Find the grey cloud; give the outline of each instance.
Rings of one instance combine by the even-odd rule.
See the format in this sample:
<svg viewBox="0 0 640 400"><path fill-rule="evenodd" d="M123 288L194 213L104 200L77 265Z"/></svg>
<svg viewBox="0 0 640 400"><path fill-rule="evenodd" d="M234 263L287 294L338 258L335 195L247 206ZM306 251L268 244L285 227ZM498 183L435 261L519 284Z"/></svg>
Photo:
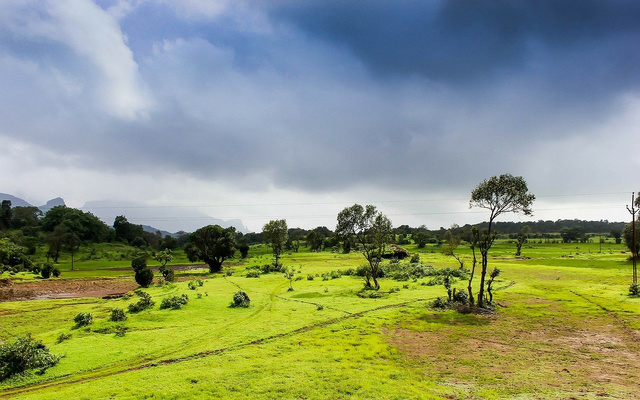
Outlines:
<svg viewBox="0 0 640 400"><path fill-rule="evenodd" d="M0 79L7 90L0 94L0 134L71 155L71 161L88 168L117 171L146 171L156 177L167 171L180 171L200 178L236 182L240 185L249 176L263 176L263 185L306 191L346 191L358 186L376 186L405 190L446 190L473 185L487 176L507 172L532 175L532 179L540 183L549 177L539 174L531 157L556 139L576 137L575 142L558 142L567 158L578 160L588 152L578 146L601 132L593 128L621 112L615 98L637 88L639 56L629 48L638 39L638 29L629 21L637 12L634 3L585 3L582 9L554 2L441 2L415 2L369 2L282 3L278 8L265 7L275 27L270 33L246 35L212 21L210 29L178 26L173 18L166 37L156 24L151 38L138 39L135 21L142 16L132 13L122 29L132 43L148 43L145 51L131 45L138 75L154 101L146 118L119 118L104 110L94 89L105 81L100 71L70 46L5 32L0 37ZM619 168L609 163L600 174L611 173ZM586 175L567 184L579 185L587 181ZM622 179L615 176L609 181L616 185ZM252 35L260 39L247 45ZM612 152L602 158L618 158Z"/></svg>

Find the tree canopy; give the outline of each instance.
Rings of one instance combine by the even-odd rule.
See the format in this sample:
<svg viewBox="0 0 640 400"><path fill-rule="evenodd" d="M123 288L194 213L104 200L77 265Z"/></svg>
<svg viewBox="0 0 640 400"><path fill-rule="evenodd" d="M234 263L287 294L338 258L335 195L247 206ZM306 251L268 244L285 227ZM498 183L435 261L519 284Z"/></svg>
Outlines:
<svg viewBox="0 0 640 400"><path fill-rule="evenodd" d="M365 278L367 287L372 287L371 280L373 280L373 286L376 290L380 288L377 278L380 263L387 246L392 241L392 225L390 220L383 214L377 211L376 207L368 204L365 208L358 204L354 204L353 206L345 208L338 214L337 219L336 235L344 239L355 238L355 241L361 245L362 252L369 265L369 269Z"/></svg>
<svg viewBox="0 0 640 400"><path fill-rule="evenodd" d="M272 220L263 226L263 237L270 242L275 259L275 265L278 266L280 256L283 251L288 240L288 229L286 220L283 219L279 220Z"/></svg>
<svg viewBox="0 0 640 400"><path fill-rule="evenodd" d="M209 267L210 272L212 273L221 271L223 262L235 254L236 246L236 231L234 227L223 228L218 225L210 225L199 229L190 235L188 244L185 248L185 252L189 260L193 262L200 260L205 262Z"/></svg>

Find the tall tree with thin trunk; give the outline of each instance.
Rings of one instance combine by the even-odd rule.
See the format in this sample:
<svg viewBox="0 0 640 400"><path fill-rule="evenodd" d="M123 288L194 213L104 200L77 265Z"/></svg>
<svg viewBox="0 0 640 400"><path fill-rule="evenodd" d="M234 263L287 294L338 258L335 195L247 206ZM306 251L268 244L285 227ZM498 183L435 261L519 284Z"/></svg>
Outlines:
<svg viewBox="0 0 640 400"><path fill-rule="evenodd" d="M487 231L481 237L479 243L482 261L482 267L480 279L480 285L477 302L478 307L484 307L484 301L485 279L486 278L488 263L488 252L496 238L496 233L493 229L493 223L496 218L502 214L512 212L527 215L532 215L531 205L535 199L534 195L528 192L528 188L525 180L519 176L514 177L510 174L505 174L498 176L494 176L482 182L472 191L469 206L470 208L475 207L484 208L490 211Z"/></svg>
<svg viewBox="0 0 640 400"><path fill-rule="evenodd" d="M286 220L282 219L283 220L272 220L263 226L263 237L271 243L272 248L275 259L275 265L276 267L280 266L279 260L282 253L288 240L288 229Z"/></svg>
<svg viewBox="0 0 640 400"><path fill-rule="evenodd" d="M631 207L627 206L627 210L628 210L632 217L631 227L632 231L632 244L631 248L632 252L632 284L635 285L637 284L637 257L638 253L637 244L637 238L635 218L639 207L640 209L640 191L638 194L638 198L635 198L635 193L632 193L632 198Z"/></svg>
<svg viewBox="0 0 640 400"><path fill-rule="evenodd" d="M369 268L365 278L367 288L374 287L377 291L380 287L377 278L380 264L387 245L391 242L392 236L392 225L390 220L383 214L377 211L375 206L371 205L364 207L358 204L343 209L338 215L337 220L336 235L345 240L352 238L361 245L362 252L369 265ZM370 284L373 279L373 286Z"/></svg>

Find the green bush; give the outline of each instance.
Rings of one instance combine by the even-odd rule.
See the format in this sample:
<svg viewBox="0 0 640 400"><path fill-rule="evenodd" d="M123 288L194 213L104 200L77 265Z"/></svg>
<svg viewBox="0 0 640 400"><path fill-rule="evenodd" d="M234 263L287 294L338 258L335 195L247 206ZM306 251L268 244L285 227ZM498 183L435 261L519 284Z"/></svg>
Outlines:
<svg viewBox="0 0 640 400"><path fill-rule="evenodd" d="M250 299L246 293L242 291L238 291L238 292L234 294L233 299L232 306L235 307L249 307L250 303Z"/></svg>
<svg viewBox="0 0 640 400"><path fill-rule="evenodd" d="M437 309L444 309L448 308L448 302L440 297L438 297L431 303L431 307Z"/></svg>
<svg viewBox="0 0 640 400"><path fill-rule="evenodd" d="M640 296L640 285L636 284L632 284L629 288L629 295L637 297Z"/></svg>
<svg viewBox="0 0 640 400"><path fill-rule="evenodd" d="M162 275L165 281L168 282L175 282L176 279L174 270L165 266L160 266L159 271Z"/></svg>
<svg viewBox="0 0 640 400"><path fill-rule="evenodd" d="M52 270L52 275L57 278L58 277L61 275L61 272L59 268L58 267L54 267Z"/></svg>
<svg viewBox="0 0 640 400"><path fill-rule="evenodd" d="M453 301L457 303L463 304L467 304L469 299L468 294L467 292L463 290L459 290L458 292L457 290L453 296Z"/></svg>
<svg viewBox="0 0 640 400"><path fill-rule="evenodd" d="M56 342L58 344L59 344L66 340L70 339L72 336L72 334L68 333L62 333L57 337Z"/></svg>
<svg viewBox="0 0 640 400"><path fill-rule="evenodd" d="M169 309L167 308L175 309L179 309L188 303L189 297L185 294L178 296L174 296L166 297L161 301L160 309Z"/></svg>
<svg viewBox="0 0 640 400"><path fill-rule="evenodd" d="M311 281L314 280L314 275L312 274L308 274L307 276L307 280Z"/></svg>
<svg viewBox="0 0 640 400"><path fill-rule="evenodd" d="M14 342L0 345L0 381L3 381L15 375L22 374L29 370L36 369L38 373L43 374L49 368L56 365L62 357L51 354L47 347L40 341L35 340L29 335L24 337L20 337Z"/></svg>
<svg viewBox="0 0 640 400"><path fill-rule="evenodd" d="M135 272L138 272L143 270L148 267L147 266L147 258L145 254L144 256L140 256L133 259L131 263L131 265Z"/></svg>
<svg viewBox="0 0 640 400"><path fill-rule="evenodd" d="M413 254L410 260L410 263L414 264L415 263L419 263L420 261L420 255L418 253L414 253L416 254Z"/></svg>
<svg viewBox="0 0 640 400"><path fill-rule="evenodd" d="M140 286L144 287L148 287L152 284L154 276L154 275L151 269L147 268L142 269L135 272L135 280Z"/></svg>
<svg viewBox="0 0 640 400"><path fill-rule="evenodd" d="M261 274L259 270L251 270L247 272L246 277L249 278L259 278Z"/></svg>
<svg viewBox="0 0 640 400"><path fill-rule="evenodd" d="M43 279L49 279L51 276L53 269L53 268L52 264L48 263L45 263L40 270L40 273Z"/></svg>
<svg viewBox="0 0 640 400"><path fill-rule="evenodd" d="M132 313L139 312L152 307L156 304L152 301L151 296L147 293L137 289L134 293L140 297L140 300L136 303L128 305L128 311Z"/></svg>
<svg viewBox="0 0 640 400"><path fill-rule="evenodd" d="M74 317L74 321L76 324L76 326L80 327L90 325L93 321L93 317L91 313L85 312L80 312Z"/></svg>
<svg viewBox="0 0 640 400"><path fill-rule="evenodd" d="M127 317L123 309L118 308L114 308L111 313L110 320L114 322L126 321Z"/></svg>

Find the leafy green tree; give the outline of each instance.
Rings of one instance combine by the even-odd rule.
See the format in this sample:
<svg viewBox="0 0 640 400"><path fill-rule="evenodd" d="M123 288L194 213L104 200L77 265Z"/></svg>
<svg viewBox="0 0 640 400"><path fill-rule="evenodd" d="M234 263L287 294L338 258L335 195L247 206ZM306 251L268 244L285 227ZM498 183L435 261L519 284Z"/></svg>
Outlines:
<svg viewBox="0 0 640 400"><path fill-rule="evenodd" d="M610 233L611 237L612 237L615 239L615 243L619 245L622 241L622 231L619 229L612 229Z"/></svg>
<svg viewBox="0 0 640 400"><path fill-rule="evenodd" d="M633 251L633 233L632 224L630 223L625 226L625 227L622 233L622 236L624 239L625 244L629 251ZM636 220L635 226L636 224L636 249L640 249L640 234L637 233L640 232L640 222Z"/></svg>
<svg viewBox="0 0 640 400"><path fill-rule="evenodd" d="M307 244L309 247L311 251L322 251L323 241L324 243L324 238L323 234L315 230L312 230L307 234L306 239Z"/></svg>
<svg viewBox="0 0 640 400"><path fill-rule="evenodd" d="M20 246L14 243L11 239L7 238L0 238L0 274L6 271L14 270L22 264L24 266L26 261L26 257L24 254L24 249Z"/></svg>
<svg viewBox="0 0 640 400"><path fill-rule="evenodd" d="M12 209L11 226L12 229L18 229L22 231L25 236L36 236L41 227L41 219L43 215L42 211L36 207L31 206L27 207L16 207Z"/></svg>
<svg viewBox="0 0 640 400"><path fill-rule="evenodd" d="M279 260L281 255L285 248L285 245L288 239L288 229L286 220L282 219L283 220L272 220L263 226L263 236L271 245L274 257L275 257L275 265L276 267L280 266Z"/></svg>
<svg viewBox="0 0 640 400"><path fill-rule="evenodd" d="M145 232L141 225L133 224L128 221L126 217L121 215L122 216L117 216L114 220L113 227L115 231L115 240L125 242L130 244L138 238L142 240L146 247L146 242L143 238ZM139 245L135 247L139 247L141 245L140 240L135 244Z"/></svg>
<svg viewBox="0 0 640 400"><path fill-rule="evenodd" d="M11 206L12 204L10 200L3 200L1 205L0 212L0 230L6 230L10 229L10 224L12 216L12 211Z"/></svg>
<svg viewBox="0 0 640 400"><path fill-rule="evenodd" d="M445 243L443 247L443 254L450 256L456 259L459 263L461 270L464 266L464 263L460 257L454 253L459 246L462 240L454 233L454 229L458 229L458 225L455 224L445 233L444 238Z"/></svg>
<svg viewBox="0 0 640 400"><path fill-rule="evenodd" d="M412 238L419 249L420 248L424 248L428 242L429 238L429 237L428 233L424 232L418 232L414 234L412 234Z"/></svg>
<svg viewBox="0 0 640 400"><path fill-rule="evenodd" d="M154 260L155 260L161 264L161 267L165 267L167 263L171 262L174 258L171 250L167 249L157 252L156 251L153 255Z"/></svg>
<svg viewBox="0 0 640 400"><path fill-rule="evenodd" d="M209 267L210 273L221 272L223 262L228 258L233 257L236 249L236 231L234 227L223 228L218 225L210 225L199 229L192 233L185 249L185 252L189 260L193 262L201 260L205 262Z"/></svg>
<svg viewBox="0 0 640 400"><path fill-rule="evenodd" d="M521 177L515 177L510 174L504 174L499 176L494 176L480 183L472 192L469 207L477 207L486 209L490 211L488 226L486 233L481 237L479 242L482 261L482 268L480 285L477 304L480 308L484 306L484 299L485 281L488 265L488 256L489 250L495 240L496 233L493 229L493 224L495 219L502 214L512 212L527 215L532 215L531 205L535 199L534 195L528 192L528 188L525 180Z"/></svg>
<svg viewBox="0 0 640 400"><path fill-rule="evenodd" d="M377 278L379 274L379 266L387 246L393 238L391 221L383 214L377 211L376 207L372 205L367 205L366 208L358 204L343 209L337 217L336 235L342 238L354 238L357 243L361 246L363 254L368 263L368 270L365 276L366 286L369 288L374 287L376 290L380 288ZM373 286L370 284L373 279Z"/></svg>
<svg viewBox="0 0 640 400"><path fill-rule="evenodd" d="M250 248L250 246L246 243L242 243L238 246L238 250L239 250L241 254L241 258L243 259L247 258Z"/></svg>
<svg viewBox="0 0 640 400"><path fill-rule="evenodd" d="M523 226L519 234L517 235L516 240L516 251L515 255L516 257L520 257L521 255L521 251L523 244L527 241L528 237L528 235L531 230L529 226L525 225L526 226Z"/></svg>

